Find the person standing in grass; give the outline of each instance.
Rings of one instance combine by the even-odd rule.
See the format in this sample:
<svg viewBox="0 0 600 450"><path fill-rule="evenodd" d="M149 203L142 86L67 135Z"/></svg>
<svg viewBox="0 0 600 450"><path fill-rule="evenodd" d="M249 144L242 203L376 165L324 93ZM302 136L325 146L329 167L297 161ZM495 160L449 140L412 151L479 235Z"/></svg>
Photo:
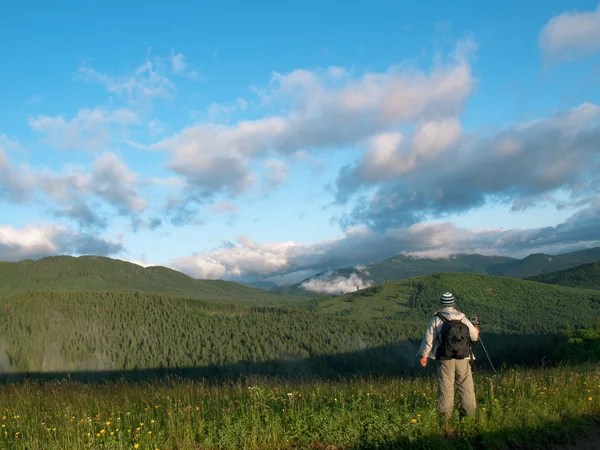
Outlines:
<svg viewBox="0 0 600 450"><path fill-rule="evenodd" d="M440 298L440 308L429 323L419 350L420 364L425 367L429 358L437 361L438 399L438 408L447 420L452 415L454 408L455 383L461 399L461 409L463 414L475 415L476 401L470 362L474 357L471 346L479 339L479 331L464 314L455 308L455 299L452 293L446 292Z"/></svg>

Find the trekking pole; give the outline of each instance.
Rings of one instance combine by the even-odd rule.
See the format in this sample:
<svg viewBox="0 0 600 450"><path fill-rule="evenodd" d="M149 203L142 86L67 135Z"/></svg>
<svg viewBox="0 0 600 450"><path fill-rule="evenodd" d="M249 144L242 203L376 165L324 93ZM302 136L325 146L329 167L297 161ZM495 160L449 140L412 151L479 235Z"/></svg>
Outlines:
<svg viewBox="0 0 600 450"><path fill-rule="evenodd" d="M488 361L491 367L497 382L500 387L502 388L502 384L499 378L499 376L493 364L485 346L481 338L481 336L479 336L478 342L480 342Z"/></svg>
<svg viewBox="0 0 600 450"><path fill-rule="evenodd" d="M498 374L494 366L487 350L485 346L481 337L481 334L479 334L477 342L480 343L483 349L489 363L495 376L499 386L502 387L502 385L499 379ZM472 316L471 319L470 319L475 326L479 326L480 325L480 321L479 316Z"/></svg>
<svg viewBox="0 0 600 450"><path fill-rule="evenodd" d="M478 341L480 342L485 354L492 369L495 375L496 374L497 376L497 372L494 367L490 357L484 344L481 338L481 336L480 335Z"/></svg>

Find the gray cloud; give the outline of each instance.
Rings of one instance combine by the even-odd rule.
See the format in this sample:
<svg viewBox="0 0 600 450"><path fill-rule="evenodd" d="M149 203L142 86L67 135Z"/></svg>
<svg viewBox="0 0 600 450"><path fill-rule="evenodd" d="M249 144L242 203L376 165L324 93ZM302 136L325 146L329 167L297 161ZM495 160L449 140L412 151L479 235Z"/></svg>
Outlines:
<svg viewBox="0 0 600 450"><path fill-rule="evenodd" d="M341 223L345 226L366 224L379 231L414 224L423 220L469 210L481 206L490 200L512 202L513 209L524 209L537 203L539 197L544 201L552 200L553 193L559 189L568 192L573 203L582 206L586 204L586 199L600 189L600 107L590 104L584 104L578 107L546 119L515 125L486 136L464 135L456 142L456 135L448 144L425 157L415 150L415 140L404 139L392 141L384 139L365 153L364 159L342 170L337 181L337 199L341 204L357 198L351 211L343 217ZM365 194L364 187L378 187L373 195ZM444 140L443 134L437 134L436 141ZM560 208L565 206L555 201L556 206Z"/></svg>
<svg viewBox="0 0 600 450"><path fill-rule="evenodd" d="M97 228L100 229L106 229L108 226L108 222L106 218L99 215L96 208L92 208L86 203L80 200L75 200L73 203L68 205L61 209L56 210L54 213L55 217L67 217L76 221L82 228L91 229Z"/></svg>
<svg viewBox="0 0 600 450"><path fill-rule="evenodd" d="M0 225L0 260L7 261L17 261L25 259L36 259L46 256L65 254L79 255L90 254L107 256L116 254L122 251L123 247L120 243L108 241L93 234L86 234L73 231L68 228L60 226L30 226L18 229L7 225Z"/></svg>
<svg viewBox="0 0 600 450"><path fill-rule="evenodd" d="M59 204L64 205L57 213L62 216L67 216L74 219L83 227L93 226L103 228L106 223L106 219L100 216L96 207L93 212L86 197L95 196L103 200L109 205L117 209L118 213L123 216L136 217L147 208L147 203L138 192L139 179L137 175L133 172L113 153L104 153L93 162L91 170L87 173L80 168L72 168L67 174L56 174L48 171L38 174L37 183L39 189Z"/></svg>
<svg viewBox="0 0 600 450"><path fill-rule="evenodd" d="M59 206L53 210L55 217L69 217L85 228L105 228L107 224L106 218L101 216L97 205L91 206L92 198L97 198L116 208L120 215L134 217L147 209L147 202L140 195L138 191L140 184L137 174L132 171L113 153L104 153L94 160L91 170L87 172L80 167L70 166L62 174L47 170L34 170L26 166L19 167L10 162L4 149L0 146L0 197L15 203L24 203L38 201L48 205L47 197L52 200Z"/></svg>
<svg viewBox="0 0 600 450"><path fill-rule="evenodd" d="M539 45L546 59L554 62L580 59L600 51L600 3L594 11L582 11L572 10L552 17L540 32Z"/></svg>

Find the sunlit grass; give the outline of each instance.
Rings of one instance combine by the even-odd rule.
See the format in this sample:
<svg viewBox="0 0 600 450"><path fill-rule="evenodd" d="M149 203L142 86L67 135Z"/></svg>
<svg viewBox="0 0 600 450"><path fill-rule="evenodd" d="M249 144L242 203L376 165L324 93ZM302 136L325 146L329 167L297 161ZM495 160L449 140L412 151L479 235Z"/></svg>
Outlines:
<svg viewBox="0 0 600 450"><path fill-rule="evenodd" d="M178 380L136 384L121 382L94 385L74 382L22 383L0 386L0 448L71 449L197 449L228 448L232 449L325 448L325 444L338 448L374 448L384 443L410 448L442 447L445 440L435 408L436 382L432 375L412 379L380 378L296 383L268 378L255 378L216 384ZM504 372L498 380L486 374L475 373L478 413L474 420L453 418L453 426L458 435L445 448L497 448L503 443L529 443L552 441L570 431L571 419L584 416L597 416L600 411L600 368L596 364L576 369L514 370Z"/></svg>

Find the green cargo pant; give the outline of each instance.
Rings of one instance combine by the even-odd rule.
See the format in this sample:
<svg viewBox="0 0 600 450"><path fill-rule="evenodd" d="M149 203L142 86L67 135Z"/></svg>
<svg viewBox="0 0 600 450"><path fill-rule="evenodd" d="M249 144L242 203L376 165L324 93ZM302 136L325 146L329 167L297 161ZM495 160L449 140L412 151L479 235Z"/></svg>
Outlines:
<svg viewBox="0 0 600 450"><path fill-rule="evenodd" d="M470 415L475 414L476 406L476 401L473 381L470 364L468 359L462 360L442 360L438 361L437 373L438 385L438 408L447 419L452 415L454 408L455 383L461 399L461 406L462 412Z"/></svg>

